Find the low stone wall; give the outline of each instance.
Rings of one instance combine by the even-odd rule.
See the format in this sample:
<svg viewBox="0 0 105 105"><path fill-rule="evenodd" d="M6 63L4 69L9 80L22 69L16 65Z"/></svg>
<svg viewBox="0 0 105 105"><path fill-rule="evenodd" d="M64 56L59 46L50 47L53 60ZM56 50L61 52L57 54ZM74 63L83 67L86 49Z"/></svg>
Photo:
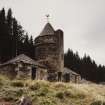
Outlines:
<svg viewBox="0 0 105 105"><path fill-rule="evenodd" d="M16 78L17 74L18 73L14 71L14 66L8 65L6 66L0 67L0 74L8 76L10 79Z"/></svg>

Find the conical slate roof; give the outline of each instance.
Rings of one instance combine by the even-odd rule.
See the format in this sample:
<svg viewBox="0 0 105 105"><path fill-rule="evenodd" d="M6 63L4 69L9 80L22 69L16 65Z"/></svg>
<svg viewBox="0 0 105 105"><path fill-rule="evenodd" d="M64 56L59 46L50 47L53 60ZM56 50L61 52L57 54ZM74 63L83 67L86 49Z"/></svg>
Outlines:
<svg viewBox="0 0 105 105"><path fill-rule="evenodd" d="M49 23L47 23L44 28L40 34L40 36L49 35L54 35L54 30L51 24Z"/></svg>

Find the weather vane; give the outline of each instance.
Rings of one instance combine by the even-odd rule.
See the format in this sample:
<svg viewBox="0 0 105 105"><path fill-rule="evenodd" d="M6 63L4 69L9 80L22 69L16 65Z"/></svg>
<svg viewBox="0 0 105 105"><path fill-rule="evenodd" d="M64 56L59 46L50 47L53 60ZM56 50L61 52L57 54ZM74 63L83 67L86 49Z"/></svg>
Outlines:
<svg viewBox="0 0 105 105"><path fill-rule="evenodd" d="M47 22L49 22L49 19L50 15L48 14L46 14Z"/></svg>

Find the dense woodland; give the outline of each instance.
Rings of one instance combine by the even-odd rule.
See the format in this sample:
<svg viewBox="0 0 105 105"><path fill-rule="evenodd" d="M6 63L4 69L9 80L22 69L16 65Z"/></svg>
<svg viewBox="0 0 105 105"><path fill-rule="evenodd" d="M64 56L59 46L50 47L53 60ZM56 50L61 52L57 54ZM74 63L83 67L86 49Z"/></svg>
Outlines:
<svg viewBox="0 0 105 105"><path fill-rule="evenodd" d="M15 17L13 17L11 8L10 10L9 8L6 15L6 12L4 8L0 11L0 62L2 63L20 54L25 54L34 59L35 57L35 47L34 40L32 36L30 38L28 34L19 23ZM82 58L80 58L77 52L75 54L72 50L68 49L69 50L65 53L64 60L65 66L72 69L73 70L78 73L81 74L82 77L88 80L96 82L101 82L105 81L105 66L99 65L96 64L95 61L90 58L90 56L83 55L85 56Z"/></svg>
<svg viewBox="0 0 105 105"><path fill-rule="evenodd" d="M78 54L78 52L74 53L72 50L68 49L69 50L65 53L64 60L64 65L67 67L80 74L82 78L86 78L84 79L92 81L94 82L98 82L96 83L100 82L104 82L105 80L105 66L99 65L97 65L95 61L91 59L91 57L85 54L84 57L81 58Z"/></svg>
<svg viewBox="0 0 105 105"><path fill-rule="evenodd" d="M4 8L0 11L0 61L3 62L4 62L22 53L23 53L33 58L34 58L34 45L32 35L30 38L28 35L23 29L21 25L19 23L15 17L13 17L12 12L12 11L10 8L7 12L7 14L4 12L6 12Z"/></svg>

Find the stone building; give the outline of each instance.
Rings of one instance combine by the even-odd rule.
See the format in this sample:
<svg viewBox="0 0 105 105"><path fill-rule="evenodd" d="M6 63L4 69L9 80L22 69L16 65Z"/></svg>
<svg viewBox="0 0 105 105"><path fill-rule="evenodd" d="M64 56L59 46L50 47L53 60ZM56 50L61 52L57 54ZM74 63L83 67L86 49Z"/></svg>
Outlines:
<svg viewBox="0 0 105 105"><path fill-rule="evenodd" d="M63 70L62 76L62 78L63 76L62 81L67 82L80 83L81 79L81 76L77 73L70 69L66 67L64 67L64 72Z"/></svg>
<svg viewBox="0 0 105 105"><path fill-rule="evenodd" d="M38 79L42 80L57 81L71 82L70 81L77 83L79 80L80 82L80 75L67 68L64 68L64 46L63 31L61 29L55 30L54 29L50 23L48 22L44 27L40 35L35 38L35 59L37 60L34 60L27 56L23 54L20 55L8 61L3 64L0 65L0 73L5 74L12 78L22 77L27 78Z"/></svg>
<svg viewBox="0 0 105 105"><path fill-rule="evenodd" d="M18 78L27 78L31 79L29 78L36 79L42 79L46 80L47 75L46 68L46 67L41 64L38 63L34 60L27 56L23 54L21 54L17 56L16 57L0 65L0 74L6 75L7 76L11 79Z"/></svg>
<svg viewBox="0 0 105 105"><path fill-rule="evenodd" d="M61 74L62 74L64 67L64 52L63 37L63 31L59 29L58 30L54 30L54 29L50 23L48 22L45 26L43 30L42 31L39 36L36 37L35 42L35 56L37 61L42 64L46 66L47 67L47 71L48 75L47 79L51 81L56 81L58 79L58 75Z"/></svg>

